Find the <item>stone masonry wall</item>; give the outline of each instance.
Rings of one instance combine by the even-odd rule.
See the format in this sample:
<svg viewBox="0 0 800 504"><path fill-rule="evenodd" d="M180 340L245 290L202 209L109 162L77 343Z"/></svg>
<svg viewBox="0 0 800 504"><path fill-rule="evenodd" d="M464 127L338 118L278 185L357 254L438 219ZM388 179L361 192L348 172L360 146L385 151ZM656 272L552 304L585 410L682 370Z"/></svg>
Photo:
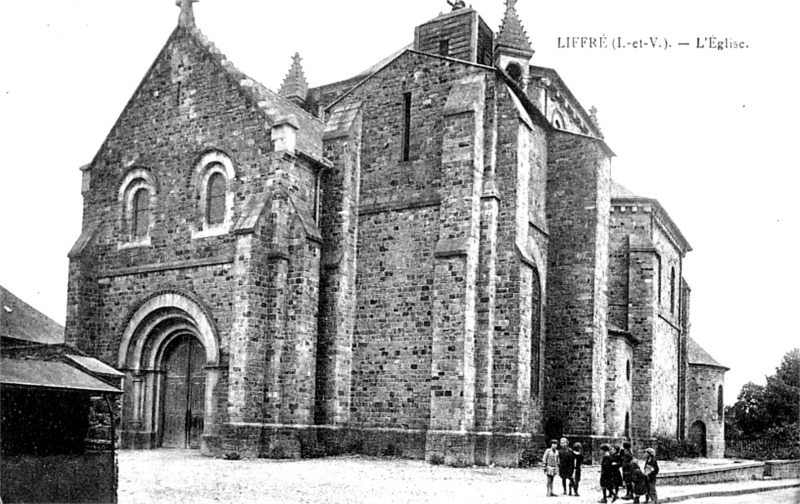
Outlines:
<svg viewBox="0 0 800 504"><path fill-rule="evenodd" d="M534 268L540 282L539 288L543 291L546 268L546 237L535 231L531 233L531 215L539 217L539 211L544 205L543 188L533 186L538 181L544 181L547 163L547 150L545 133L538 127L531 124L512 91L500 78L495 90L497 98L497 144L494 180L499 200L496 245L494 326L492 359L494 408L492 431L496 433L512 433L530 436L535 423L540 424L540 402L531 395L532 307Z"/></svg>
<svg viewBox="0 0 800 504"><path fill-rule="evenodd" d="M680 366L682 362L681 343L683 339L680 276L681 252L660 228L655 216L656 208L647 200L636 202L620 200L615 202L611 216L612 247L610 256L611 278L609 293L609 307L613 322L621 328L629 330L640 342L634 350L633 367L633 396L632 429L635 437L652 437L658 435L677 437L679 433ZM670 270L675 266L676 286L673 305L670 300Z"/></svg>
<svg viewBox="0 0 800 504"><path fill-rule="evenodd" d="M358 208L360 199L361 145L361 123L360 112L350 129L337 136L325 136L325 157L334 163L334 167L324 173L321 224L323 236L323 251L320 293L320 315L317 370L317 424L345 424L350 420L352 375L353 335L355 320L358 220Z"/></svg>
<svg viewBox="0 0 800 504"><path fill-rule="evenodd" d="M316 321L315 261L319 254L297 235L283 252L274 250L270 227L237 237L230 231L204 237L192 237L200 224L195 169L201 155L214 150L230 157L236 176L226 183L232 194L231 226L256 206L254 201L268 190L294 195L295 203L309 212L314 192L313 170L293 159L272 153L271 134L262 112L209 52L181 27L172 35L113 128L90 167L90 180L84 203L84 231L96 229L87 245L71 262L67 340L116 367L121 337L129 317L145 299L159 292L178 292L195 301L207 314L219 340L221 369L215 392L217 425L227 422L229 410L237 422L261 420L267 363L271 350L266 347L269 325L267 312L273 309L266 288L286 290L289 282L297 282L287 300L291 334L300 342L281 360L285 375L308 377L307 363L316 359L302 348L315 345ZM122 183L132 170L147 172L155 183L148 243L129 243L119 197ZM296 412L287 419L309 418L308 397L314 394L312 386L288 384L287 392L298 398L285 407ZM281 278L272 272L269 257L292 257L295 261ZM236 356L229 370L231 352ZM286 227L297 229L298 221Z"/></svg>
<svg viewBox="0 0 800 504"><path fill-rule="evenodd" d="M678 431L678 385L680 357L679 346L682 333L680 316L681 312L681 282L682 274L681 261L682 255L676 246L666 235L656 221L653 226L652 237L660 258L661 294L653 336L653 355L658 357L653 360L652 377L652 388L659 393L653 393L651 435L663 435L676 438ZM670 275L674 267L674 286ZM656 281L656 287L660 282Z"/></svg>
<svg viewBox="0 0 800 504"><path fill-rule="evenodd" d="M615 335L608 338L607 364L608 368L606 403L605 408L606 436L615 437L629 437L631 416L632 398L632 374L633 348L624 336Z"/></svg>
<svg viewBox="0 0 800 504"><path fill-rule="evenodd" d="M687 437L691 431L691 426L696 422L702 422L705 426L707 456L713 458L724 458L725 445L724 432L724 407L721 416L718 410L718 400L720 387L724 386L724 369L710 366L689 364L687 378L687 401L688 405L687 418Z"/></svg>
<svg viewBox="0 0 800 504"><path fill-rule="evenodd" d="M606 335L608 240L608 223L610 208L610 167L608 158L598 143L590 139L555 131L549 141L547 212L550 233L546 351L545 407L548 418L562 421L566 433L602 435L605 428L603 417L605 404L606 374Z"/></svg>
<svg viewBox="0 0 800 504"><path fill-rule="evenodd" d="M358 232L355 326L353 340L353 363L351 421L366 428L427 429L430 422L432 396L437 397L431 391L434 313L433 308L436 297L435 250L441 237L443 188L442 162L445 131L457 132L461 125L453 123L446 127L442 111L454 83L475 71L471 67L413 53L406 53L353 93L349 100L362 101L363 135ZM411 93L410 159L402 162L403 93ZM424 74L417 70L423 65L428 69ZM441 387L442 399L446 387ZM477 227L472 231L477 238Z"/></svg>

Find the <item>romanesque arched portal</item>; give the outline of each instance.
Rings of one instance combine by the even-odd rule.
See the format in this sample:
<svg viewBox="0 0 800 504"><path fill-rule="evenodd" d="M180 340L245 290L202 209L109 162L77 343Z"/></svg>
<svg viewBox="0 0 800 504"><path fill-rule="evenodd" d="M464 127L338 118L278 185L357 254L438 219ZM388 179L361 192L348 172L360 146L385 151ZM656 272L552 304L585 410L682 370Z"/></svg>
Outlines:
<svg viewBox="0 0 800 504"><path fill-rule="evenodd" d="M122 416L122 447L135 448L153 448L161 446L179 448L200 448L208 452L208 439L215 433L216 395L219 369L219 350L218 337L210 319L199 304L187 296L172 292L154 295L144 301L128 320L121 341L117 364L126 374Z"/></svg>

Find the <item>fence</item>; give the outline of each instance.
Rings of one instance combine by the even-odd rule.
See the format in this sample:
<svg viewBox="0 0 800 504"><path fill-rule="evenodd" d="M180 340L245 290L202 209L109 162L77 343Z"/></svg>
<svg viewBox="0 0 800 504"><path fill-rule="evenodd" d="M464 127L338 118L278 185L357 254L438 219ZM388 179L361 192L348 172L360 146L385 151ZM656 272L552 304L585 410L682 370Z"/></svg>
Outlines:
<svg viewBox="0 0 800 504"><path fill-rule="evenodd" d="M726 444L725 457L759 460L788 459L800 459L800 444L796 441L784 441L772 439L757 439L753 440L743 439L727 439Z"/></svg>

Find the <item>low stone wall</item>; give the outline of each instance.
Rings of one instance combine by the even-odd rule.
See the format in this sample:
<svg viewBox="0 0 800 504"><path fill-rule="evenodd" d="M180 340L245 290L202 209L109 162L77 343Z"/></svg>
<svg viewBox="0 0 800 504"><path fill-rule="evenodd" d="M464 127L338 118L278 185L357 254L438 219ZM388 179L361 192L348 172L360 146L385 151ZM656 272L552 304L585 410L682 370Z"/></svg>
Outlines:
<svg viewBox="0 0 800 504"><path fill-rule="evenodd" d="M800 479L800 460L770 460L765 462L764 476L773 479Z"/></svg>
<svg viewBox="0 0 800 504"><path fill-rule="evenodd" d="M764 475L765 465L763 462L732 462L734 463L704 468L666 471L661 471L658 476L658 485L689 485L718 483L736 481L743 481L755 479L762 479Z"/></svg>

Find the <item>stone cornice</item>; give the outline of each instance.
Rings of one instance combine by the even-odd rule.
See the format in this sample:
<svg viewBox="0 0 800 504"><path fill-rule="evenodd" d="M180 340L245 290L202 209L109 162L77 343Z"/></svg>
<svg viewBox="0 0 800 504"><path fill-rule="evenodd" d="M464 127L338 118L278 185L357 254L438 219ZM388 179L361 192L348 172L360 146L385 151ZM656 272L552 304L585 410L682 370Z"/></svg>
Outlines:
<svg viewBox="0 0 800 504"><path fill-rule="evenodd" d="M679 250L682 256L693 250L685 237L658 200L652 198L638 197L612 197L611 202L612 212L615 211L615 207L633 207L637 208L642 207L646 213L649 207L654 220L665 233L667 237Z"/></svg>

